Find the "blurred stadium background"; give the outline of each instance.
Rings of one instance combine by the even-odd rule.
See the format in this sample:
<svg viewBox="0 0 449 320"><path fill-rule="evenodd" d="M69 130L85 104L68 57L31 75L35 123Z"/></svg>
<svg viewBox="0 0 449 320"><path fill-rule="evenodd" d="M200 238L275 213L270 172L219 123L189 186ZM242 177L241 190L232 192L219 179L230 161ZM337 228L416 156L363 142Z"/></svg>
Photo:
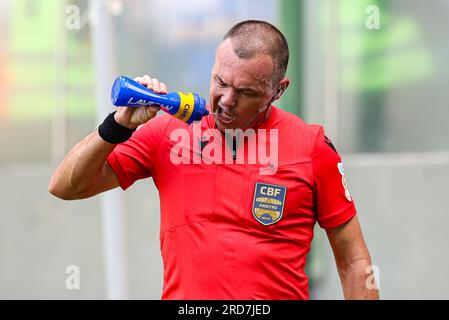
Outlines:
<svg viewBox="0 0 449 320"><path fill-rule="evenodd" d="M374 264L378 267L381 299L449 299L449 231L449 124L449 37L449 0L189 0L69 0L0 0L0 294L1 299L105 299L109 298L160 299L163 281L162 264L159 248L159 211L158 196L152 180L139 181L126 192L114 191L108 196L66 203L53 197L46 191L50 176L69 149L94 129L112 107L106 93L115 76L149 74L166 82L171 90L189 90L208 96L209 77L216 45L232 24L243 19L263 19L278 25L287 35L291 49L289 72L292 85L281 100L280 106L303 117L307 122L323 124L343 158L348 184L355 200L363 230ZM331 250L323 230L316 226L316 235L309 260L310 291L312 299L342 299L342 293ZM115 212L122 221L115 242L107 243L105 217L110 198L115 198ZM66 267L80 266L80 290L68 290Z"/></svg>

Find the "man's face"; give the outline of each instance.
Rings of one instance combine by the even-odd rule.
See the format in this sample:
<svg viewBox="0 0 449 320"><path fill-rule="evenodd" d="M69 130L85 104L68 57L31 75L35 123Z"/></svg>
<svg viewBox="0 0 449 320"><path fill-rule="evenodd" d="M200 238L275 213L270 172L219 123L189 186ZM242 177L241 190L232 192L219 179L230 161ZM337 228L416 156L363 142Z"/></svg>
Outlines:
<svg viewBox="0 0 449 320"><path fill-rule="evenodd" d="M215 120L218 129L222 131L226 129L245 129L251 126L259 117L257 116L259 112L263 113L276 93L277 85L273 89L272 82L274 65L271 57L267 55L260 55L250 59L241 59L234 52L231 40L227 38L217 50L215 63L211 74L210 95L210 100L212 112L216 113Z"/></svg>

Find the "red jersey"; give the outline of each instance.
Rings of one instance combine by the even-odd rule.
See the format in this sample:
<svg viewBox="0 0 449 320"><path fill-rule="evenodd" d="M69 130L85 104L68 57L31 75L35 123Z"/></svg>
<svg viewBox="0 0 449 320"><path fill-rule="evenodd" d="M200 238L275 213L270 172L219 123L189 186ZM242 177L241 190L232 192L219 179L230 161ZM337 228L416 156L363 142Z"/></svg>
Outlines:
<svg viewBox="0 0 449 320"><path fill-rule="evenodd" d="M212 115L201 119L201 132L195 136L195 126L185 124L176 118L165 115L154 118L138 129L128 141L117 146L107 160L117 176L121 187L125 190L139 179L152 177L159 191L161 212L160 240L164 269L163 299L308 299L308 278L304 269L313 236L313 228L317 221L323 229L333 228L351 219L356 213L353 201L347 189L340 157L320 125L307 125L298 117L273 106L270 115L266 122L257 129L277 130L277 163L261 163L260 158L254 163L237 163L238 156L225 163L205 163L214 152L209 151L218 145L223 148L223 158L228 155L229 145L214 134L207 134L207 130L216 127ZM237 155L247 155L251 150L250 139L245 139L235 149ZM176 163L177 156L184 151L184 163ZM186 132L193 138L182 142L180 136ZM267 134L266 143L275 139ZM259 130L253 135L259 139Z"/></svg>

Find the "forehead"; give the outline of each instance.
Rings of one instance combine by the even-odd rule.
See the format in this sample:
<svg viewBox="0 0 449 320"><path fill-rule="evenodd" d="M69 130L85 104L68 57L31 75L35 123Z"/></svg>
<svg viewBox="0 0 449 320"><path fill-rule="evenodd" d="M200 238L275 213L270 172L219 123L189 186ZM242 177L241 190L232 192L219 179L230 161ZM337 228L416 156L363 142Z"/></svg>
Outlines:
<svg viewBox="0 0 449 320"><path fill-rule="evenodd" d="M274 65L272 59L269 55L261 55L248 59L239 58L235 53L230 40L228 39L223 42L217 50L215 63L213 72L227 82L236 86L252 86L267 85L272 81Z"/></svg>

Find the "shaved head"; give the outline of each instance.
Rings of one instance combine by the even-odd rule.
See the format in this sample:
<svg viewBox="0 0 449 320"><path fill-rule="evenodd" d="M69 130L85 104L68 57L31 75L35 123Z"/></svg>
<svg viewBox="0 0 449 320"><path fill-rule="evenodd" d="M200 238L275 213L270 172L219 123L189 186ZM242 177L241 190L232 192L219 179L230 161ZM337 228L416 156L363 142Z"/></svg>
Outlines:
<svg viewBox="0 0 449 320"><path fill-rule="evenodd" d="M259 55L269 55L272 59L274 64L273 79L273 84L275 84L285 76L289 57L289 51L287 42L283 34L274 26L267 22L255 20L246 20L234 25L226 34L222 40L230 39L232 43L235 54L240 58L245 59L250 59L258 56Z"/></svg>

